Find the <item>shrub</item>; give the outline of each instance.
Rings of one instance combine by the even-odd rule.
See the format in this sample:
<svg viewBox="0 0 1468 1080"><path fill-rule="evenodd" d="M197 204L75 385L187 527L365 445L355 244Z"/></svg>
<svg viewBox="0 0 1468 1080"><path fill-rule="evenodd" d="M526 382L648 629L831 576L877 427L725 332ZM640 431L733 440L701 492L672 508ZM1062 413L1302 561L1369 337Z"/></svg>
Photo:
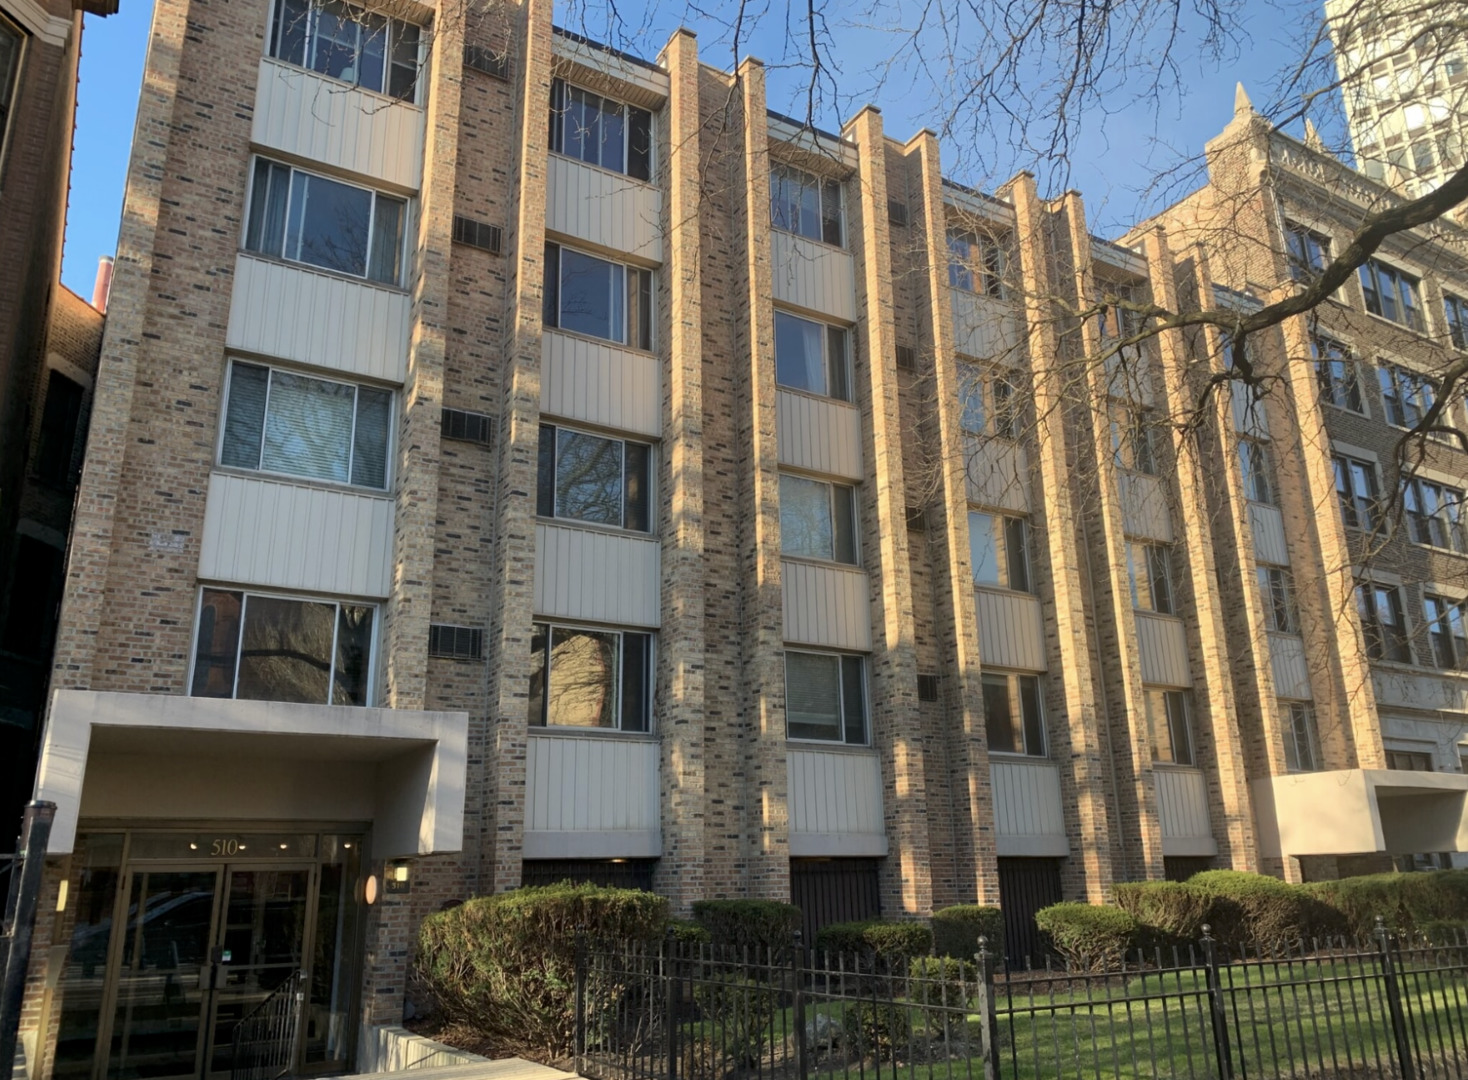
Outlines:
<svg viewBox="0 0 1468 1080"><path fill-rule="evenodd" d="M772 1035L778 1004L777 989L770 983L730 973L718 975L711 980L698 982L695 998L704 1019L715 1028L718 1042L738 1067L751 1068L759 1065L766 1039Z"/></svg>
<svg viewBox="0 0 1468 1080"><path fill-rule="evenodd" d="M975 962L949 957L918 956L911 959L909 965L909 995L912 1000L923 1005L933 1007L966 1008L975 993L978 970Z"/></svg>
<svg viewBox="0 0 1468 1080"><path fill-rule="evenodd" d="M1362 938L1374 934L1377 916L1391 929L1409 932L1419 930L1429 923L1468 920L1468 870L1448 870L1422 873L1385 873L1314 883L1303 887L1305 893L1338 914L1343 931Z"/></svg>
<svg viewBox="0 0 1468 1080"><path fill-rule="evenodd" d="M787 947L792 944L795 932L801 925L801 910L793 905L775 901L730 899L697 901L693 906L693 919L707 931L714 946L767 950Z"/></svg>
<svg viewBox="0 0 1468 1080"><path fill-rule="evenodd" d="M879 1060L895 1060L898 1049L907 1046L910 1040L911 1028L907 1007L897 1003L870 1001L857 1001L848 1006L843 1018L844 1040L860 1059L869 1055Z"/></svg>
<svg viewBox="0 0 1468 1080"><path fill-rule="evenodd" d="M1237 949L1251 947L1265 954L1285 951L1301 940L1328 934L1338 927L1339 921L1335 913L1303 889L1267 875L1231 870L1210 870L1194 875L1187 883L1210 894L1214 901L1210 915L1215 938L1226 946Z"/></svg>
<svg viewBox="0 0 1468 1080"><path fill-rule="evenodd" d="M1168 945L1196 942L1202 935L1202 926L1211 920L1213 896L1204 889L1188 884L1165 881L1119 883L1114 889L1116 905L1134 918L1141 928L1141 937L1147 945Z"/></svg>
<svg viewBox="0 0 1468 1080"><path fill-rule="evenodd" d="M816 937L816 951L847 956L871 957L887 966L905 968L910 958L931 953L933 944L933 931L922 923L906 921L871 920L869 921L830 924L820 930Z"/></svg>
<svg viewBox="0 0 1468 1080"><path fill-rule="evenodd" d="M677 943L687 945L698 945L707 944L712 941L712 936L705 927L694 921L674 918L669 921L667 929Z"/></svg>
<svg viewBox="0 0 1468 1080"><path fill-rule="evenodd" d="M955 905L935 912L931 920L935 955L972 960L979 950L978 939L981 935L987 938L987 950L995 960L996 966L1001 965L1004 955L1004 923L1000 908L976 905Z"/></svg>
<svg viewBox="0 0 1468 1080"><path fill-rule="evenodd" d="M1064 902L1039 910L1035 916L1036 925L1047 934L1054 948L1072 967L1085 971L1098 971L1118 964L1134 941L1138 931L1137 922L1131 915L1117 907L1070 902Z"/></svg>
<svg viewBox="0 0 1468 1080"><path fill-rule="evenodd" d="M1407 916L1415 926L1419 927L1430 922L1468 922L1468 869L1455 869L1402 875L1403 901Z"/></svg>
<svg viewBox="0 0 1468 1080"><path fill-rule="evenodd" d="M421 925L415 973L447 1019L474 1027L499 1051L555 1059L572 1053L575 1027L574 970L576 928L584 926L595 941L654 944L661 938L668 920L667 900L641 891L564 883L472 899L457 907L428 916ZM616 1001L617 987L594 985L598 976L593 972L588 1001Z"/></svg>

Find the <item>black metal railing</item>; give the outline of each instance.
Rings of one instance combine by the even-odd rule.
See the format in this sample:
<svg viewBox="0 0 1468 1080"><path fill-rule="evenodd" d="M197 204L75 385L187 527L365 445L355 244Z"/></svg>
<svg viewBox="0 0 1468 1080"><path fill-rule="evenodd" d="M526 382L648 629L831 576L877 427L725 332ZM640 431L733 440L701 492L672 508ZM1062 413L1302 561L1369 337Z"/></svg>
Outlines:
<svg viewBox="0 0 1468 1080"><path fill-rule="evenodd" d="M304 1001L305 974L296 970L252 1010L240 1019L233 1033L231 1080L276 1080L289 1074L293 1066Z"/></svg>
<svg viewBox="0 0 1468 1080"><path fill-rule="evenodd" d="M1382 928L1367 941L1317 940L1262 954L1226 949L1207 936L1193 945L1139 952L1095 971L1060 967L1005 973L983 947L974 961L887 962L877 957L814 956L803 948L733 950L669 942L650 948L580 944L576 969L576 1069L594 1080L884 1080L1048 1080L1176 1077L1217 1080L1303 1076L1332 1078L1389 1077L1405 1080L1468 1080L1468 933L1450 929L1432 937L1392 935Z"/></svg>

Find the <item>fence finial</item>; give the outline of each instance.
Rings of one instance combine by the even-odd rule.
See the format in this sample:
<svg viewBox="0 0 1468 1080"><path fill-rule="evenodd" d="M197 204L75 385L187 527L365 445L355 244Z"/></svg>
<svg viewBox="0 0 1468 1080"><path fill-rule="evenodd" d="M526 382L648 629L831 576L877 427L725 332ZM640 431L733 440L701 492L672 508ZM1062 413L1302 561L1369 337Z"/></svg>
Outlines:
<svg viewBox="0 0 1468 1080"><path fill-rule="evenodd" d="M1202 936L1204 941L1209 941L1213 940L1211 935L1212 933L1212 928L1210 924L1205 922L1201 926Z"/></svg>
<svg viewBox="0 0 1468 1080"><path fill-rule="evenodd" d="M979 934L977 940L978 950L975 955L981 966L990 956L988 945L989 940L986 934Z"/></svg>

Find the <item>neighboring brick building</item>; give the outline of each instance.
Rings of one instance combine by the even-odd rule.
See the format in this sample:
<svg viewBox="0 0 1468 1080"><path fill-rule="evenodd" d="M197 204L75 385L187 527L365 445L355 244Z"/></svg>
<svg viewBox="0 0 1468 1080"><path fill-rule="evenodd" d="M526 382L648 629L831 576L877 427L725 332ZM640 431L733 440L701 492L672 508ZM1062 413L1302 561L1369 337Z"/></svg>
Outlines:
<svg viewBox="0 0 1468 1080"><path fill-rule="evenodd" d="M32 786L62 579L71 505L80 464L80 444L100 339L101 315L59 284L83 12L104 15L116 10L115 0L0 0L0 824L0 852L13 851L20 809Z"/></svg>
<svg viewBox="0 0 1468 1080"><path fill-rule="evenodd" d="M1152 226L1119 247L1090 237L1079 196L1043 201L1025 174L988 196L944 180L935 136L888 139L877 109L863 109L834 137L769 113L758 61L730 74L699 64L694 36L678 32L653 64L554 31L546 0L471 25L412 3L336 25L313 0L158 1L85 463L37 792L60 805L26 1029L40 1076L197 1074L227 1065L230 1025L295 970L309 973L301 1062L325 1069L371 1064L362 1030L401 1018L416 923L449 900L572 876L652 886L683 911L698 897L794 898L812 926L840 917L920 917L953 902L1003 903L1015 953L1034 946L1032 910L1062 897L1103 900L1117 880L1187 875L1204 866L1338 874L1339 860L1457 849L1467 775L1434 775L1377 804L1387 753L1351 618L1325 619L1327 586L1348 584L1333 504L1299 498L1330 491L1323 455L1281 472L1276 516L1240 489L1226 405L1203 428L1216 453L1174 425L1218 341L1172 332L1099 363L1130 317L1079 315L1098 295L1175 305L1187 291L1290 287L1280 260L1240 276ZM1301 578L1318 529L1331 535L1307 632L1330 672L1303 694L1272 683L1302 649L1272 645L1246 555L1264 517L1286 536ZM1210 187L1257 210L1260 250L1278 250L1256 169L1297 170L1305 150L1240 118L1221 139ZM1358 828L1307 852L1269 810L1293 798L1294 767L1336 785L1320 807ZM1289 759L1274 712L1277 698L1312 702L1328 749L1318 760ZM1308 377L1290 370L1304 428L1321 422ZM1214 205L1206 195L1177 209L1168 227L1184 231Z"/></svg>

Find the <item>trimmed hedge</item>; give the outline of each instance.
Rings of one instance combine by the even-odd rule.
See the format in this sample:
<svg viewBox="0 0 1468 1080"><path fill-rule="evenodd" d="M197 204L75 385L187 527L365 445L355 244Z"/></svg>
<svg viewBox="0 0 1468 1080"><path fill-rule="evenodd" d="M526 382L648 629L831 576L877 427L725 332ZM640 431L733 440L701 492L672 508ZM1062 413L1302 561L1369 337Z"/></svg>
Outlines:
<svg viewBox="0 0 1468 1080"><path fill-rule="evenodd" d="M1202 936L1202 926L1211 921L1215 898L1203 888L1189 884L1166 881L1118 883L1114 889L1115 905L1131 915L1142 929L1142 943L1149 945L1168 945L1194 942Z"/></svg>
<svg viewBox="0 0 1468 1080"><path fill-rule="evenodd" d="M911 982L908 987L912 1000L927 1006L957 1008L966 1008L976 992L978 969L974 962L945 956L918 956L910 960L908 969Z"/></svg>
<svg viewBox="0 0 1468 1080"><path fill-rule="evenodd" d="M870 921L829 924L817 933L815 946L817 953L870 956L903 968L912 957L928 955L933 950L933 931L927 926L919 922L887 920Z"/></svg>
<svg viewBox="0 0 1468 1080"><path fill-rule="evenodd" d="M934 913L931 920L934 953L939 956L971 961L979 951L978 939L981 935L987 938L987 949L997 964L1002 965L1004 954L1004 920L1000 908L971 904L949 906Z"/></svg>
<svg viewBox="0 0 1468 1080"><path fill-rule="evenodd" d="M717 946L768 950L790 946L801 923L801 910L796 906L776 901L737 899L696 901L693 905L693 920L706 930L712 943Z"/></svg>
<svg viewBox="0 0 1468 1080"><path fill-rule="evenodd" d="M474 1027L499 1050L543 1060L562 1058L573 1052L575 1028L574 987L575 933L584 926L592 939L610 943L657 943L669 922L667 900L642 891L563 883L471 899L460 905L428 916L421 924L415 974L448 1019ZM616 1000L602 988L588 995L589 1001Z"/></svg>
<svg viewBox="0 0 1468 1080"><path fill-rule="evenodd" d="M669 920L667 931L678 944L694 945L708 944L712 942L712 935L703 925L691 920L675 918Z"/></svg>
<svg viewBox="0 0 1468 1080"><path fill-rule="evenodd" d="M1339 931L1364 938L1374 933L1376 917L1381 916L1389 928L1409 932L1425 930L1429 925L1468 921L1468 870L1443 870L1427 872L1377 874L1309 884L1302 887L1308 896L1337 913L1340 918Z"/></svg>
<svg viewBox="0 0 1468 1080"><path fill-rule="evenodd" d="M1035 914L1036 925L1047 934L1055 950L1074 968L1084 971L1097 971L1117 965L1137 938L1138 924L1132 916L1119 908L1074 902L1063 902L1042 909Z"/></svg>
<svg viewBox="0 0 1468 1080"><path fill-rule="evenodd" d="M1210 916L1214 937L1224 945L1233 949L1251 949L1267 954L1285 951L1301 941L1338 932L1342 929L1339 914L1313 897L1305 890L1268 875L1232 870L1208 870L1193 876L1187 884L1209 894L1213 901Z"/></svg>

